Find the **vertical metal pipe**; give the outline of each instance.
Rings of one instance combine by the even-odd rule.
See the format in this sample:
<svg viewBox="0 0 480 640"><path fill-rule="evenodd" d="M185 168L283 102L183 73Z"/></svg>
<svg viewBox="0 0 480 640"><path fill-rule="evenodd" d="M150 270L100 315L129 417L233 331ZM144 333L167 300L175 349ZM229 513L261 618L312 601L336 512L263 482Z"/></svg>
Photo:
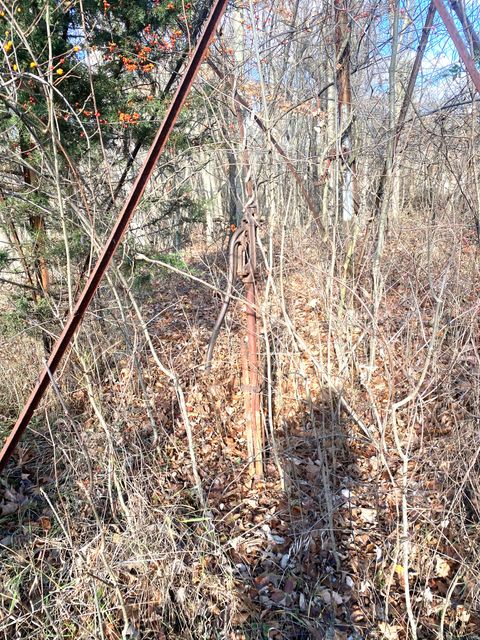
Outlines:
<svg viewBox="0 0 480 640"><path fill-rule="evenodd" d="M260 412L260 394L258 360L258 346L257 323L256 300L255 283L252 276L245 285L246 309L247 345L247 357L249 384L245 392L249 397L249 409L250 415L247 417L250 423L249 427L253 445L253 455L254 459L252 467L257 477L263 477L263 436Z"/></svg>
<svg viewBox="0 0 480 640"><path fill-rule="evenodd" d="M240 103L234 96L234 106L236 114L240 138L243 144L242 163L243 168L247 201L242 222L248 235L248 257L247 272L243 274L246 302L246 329L247 333L246 356L246 377L248 377L248 386L244 387L246 416L247 441L252 450L248 454L252 460L249 466L251 475L263 478L263 433L260 414L260 394L258 360L258 337L256 303L255 273L256 269L256 226L255 216L257 212L257 204L253 181L252 170L244 120Z"/></svg>
<svg viewBox="0 0 480 640"><path fill-rule="evenodd" d="M60 336L53 347L50 357L20 415L0 453L0 472L3 470L26 428L34 412L49 386L51 377L55 372L73 337L110 263L128 228L130 222L144 192L186 99L227 5L228 0L215 0L204 29L173 99L149 151L142 167L118 217L110 236L104 247L72 313L68 319Z"/></svg>

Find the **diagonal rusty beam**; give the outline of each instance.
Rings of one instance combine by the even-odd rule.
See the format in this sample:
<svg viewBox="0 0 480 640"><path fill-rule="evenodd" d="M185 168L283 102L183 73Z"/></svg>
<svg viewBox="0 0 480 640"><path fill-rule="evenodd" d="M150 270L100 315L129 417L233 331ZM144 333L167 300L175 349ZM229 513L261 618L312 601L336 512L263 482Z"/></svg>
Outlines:
<svg viewBox="0 0 480 640"><path fill-rule="evenodd" d="M452 17L445 7L443 0L432 0L435 6L444 23L451 38L475 86L476 90L480 93L480 72L477 68L474 60L470 54L459 32L456 27Z"/></svg>
<svg viewBox="0 0 480 640"><path fill-rule="evenodd" d="M201 35L173 99L132 188L126 199L112 231L82 292L71 315L68 319L60 336L54 346L45 368L40 375L39 379L0 453L0 472L4 469L15 448L22 436L34 412L49 386L51 377L55 372L73 337L109 265L127 230L131 220L144 192L191 88L228 3L228 0L215 0Z"/></svg>

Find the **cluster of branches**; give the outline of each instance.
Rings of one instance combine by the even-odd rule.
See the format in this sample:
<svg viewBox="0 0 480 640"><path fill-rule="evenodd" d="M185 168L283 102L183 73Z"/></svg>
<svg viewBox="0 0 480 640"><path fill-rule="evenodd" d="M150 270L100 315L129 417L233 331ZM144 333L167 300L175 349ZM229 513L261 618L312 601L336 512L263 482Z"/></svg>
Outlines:
<svg viewBox="0 0 480 640"><path fill-rule="evenodd" d="M432 4L353 0L334 0L330 3L277 0L273 2L246 2L231 9L197 90L192 96L138 219L131 238L178 248L198 222L204 222L210 240L229 223L238 223L245 196L240 176L242 148L250 146L260 208L273 225L281 221L282 203L296 199L292 224L306 225L313 217L324 241L334 229L347 229L347 269L363 226L375 241L375 264L380 262L388 226L421 201L427 203L434 215L445 202L465 212L464 223L478 225L478 200L475 155L475 96ZM153 135L186 58L206 16L211 2L192 3L154 0L120 4L105 1L33 2L1 2L0 21L5 35L2 43L0 113L3 152L0 170L0 219L2 227L2 278L18 285L35 303L46 299L59 318L62 314L57 303L66 290L70 307L93 259L99 239L107 232L117 203ZM474 57L479 55L479 38L475 28L475 10L464 3L450 0L450 7ZM242 132L237 129L239 113L247 125ZM444 69L435 67L443 55ZM463 135L472 126L469 140Z"/></svg>

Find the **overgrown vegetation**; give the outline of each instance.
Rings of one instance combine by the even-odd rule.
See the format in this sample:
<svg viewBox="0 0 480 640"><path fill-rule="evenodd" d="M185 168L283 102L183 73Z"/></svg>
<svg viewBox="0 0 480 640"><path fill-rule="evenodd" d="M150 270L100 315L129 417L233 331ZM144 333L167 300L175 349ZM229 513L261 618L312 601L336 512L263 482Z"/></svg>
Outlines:
<svg viewBox="0 0 480 640"><path fill-rule="evenodd" d="M0 634L3 638L296 640L477 639L480 626L480 478L478 421L480 402L478 96L437 14L429 28L429 3L351 0L249 2L232 5L126 237L41 405L0 481ZM7 437L90 271L157 128L210 3L143 1L0 2L2 41L0 109L0 437ZM250 474L247 394L254 393L242 367L248 305L239 280L215 352L212 372L204 371L206 345L221 305L229 261L228 241L250 198L258 210L257 330L262 404L263 474ZM448 1L448 6L478 66L480 18L477 3ZM411 95L409 88L423 27L429 37Z"/></svg>

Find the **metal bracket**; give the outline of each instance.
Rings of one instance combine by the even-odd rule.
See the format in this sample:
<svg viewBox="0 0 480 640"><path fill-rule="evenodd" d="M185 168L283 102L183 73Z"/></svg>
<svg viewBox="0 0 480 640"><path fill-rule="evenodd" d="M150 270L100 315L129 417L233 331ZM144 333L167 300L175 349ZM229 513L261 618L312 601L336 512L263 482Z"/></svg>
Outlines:
<svg viewBox="0 0 480 640"><path fill-rule="evenodd" d="M254 282L256 269L256 238L257 222L255 218L256 207L253 205L245 207L241 225L232 235L230 239L228 253L228 265L227 286L223 298L222 306L214 326L208 346L206 355L205 370L211 370L213 351L231 301L236 280L240 278L244 284Z"/></svg>

